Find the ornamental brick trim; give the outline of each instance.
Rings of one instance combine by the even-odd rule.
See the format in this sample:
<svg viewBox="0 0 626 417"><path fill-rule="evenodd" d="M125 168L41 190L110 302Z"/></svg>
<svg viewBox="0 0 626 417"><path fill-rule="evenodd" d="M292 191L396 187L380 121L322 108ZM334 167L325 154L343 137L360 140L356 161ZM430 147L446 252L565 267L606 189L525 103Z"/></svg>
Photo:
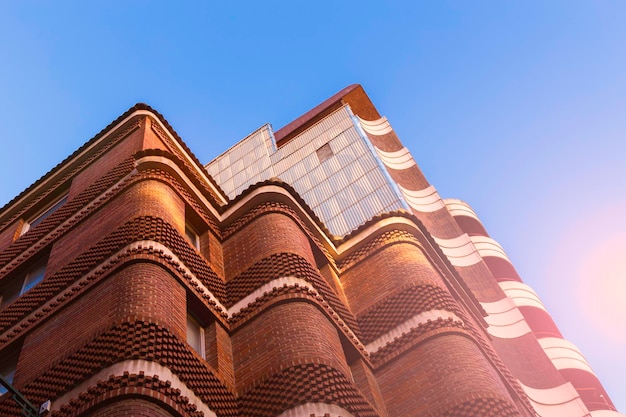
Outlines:
<svg viewBox="0 0 626 417"><path fill-rule="evenodd" d="M206 363L197 358L187 345L164 328L154 323L136 321L122 323L103 333L65 358L31 382L24 386L21 391L31 402L38 404L50 399L54 399L81 383L104 368L125 360L134 359L141 359L155 362L170 369L190 389L220 417L231 417L239 416L239 407L235 395L223 384ZM5 401L0 406L0 415L10 415L14 403ZM162 389L174 395L180 395L180 392L167 386L161 388L161 383L152 379L151 383L157 383L157 390ZM114 377L112 385L103 384L109 390L119 387L125 377ZM136 384L139 379L132 379L129 374L127 380ZM88 393L98 389L99 385L88 388ZM120 378L118 383L115 378Z"/></svg>
<svg viewBox="0 0 626 417"><path fill-rule="evenodd" d="M283 286L274 288L270 291L265 293L233 315L230 321L232 325L232 331L235 332L259 314L281 303L293 301L302 301L309 302L322 309L336 324L340 332L351 342L355 349L359 351L365 361L369 363L368 354L360 340L354 333L324 299L323 297L308 288L301 286Z"/></svg>
<svg viewBox="0 0 626 417"><path fill-rule="evenodd" d="M444 310L452 312L458 316L462 314L456 302L447 292L440 288L432 285L420 285L407 288L380 302L369 308L356 317L363 336L363 342L367 344L418 314L430 310Z"/></svg>
<svg viewBox="0 0 626 417"><path fill-rule="evenodd" d="M425 323L420 324L415 328L399 337L394 340L370 355L370 358L375 367L379 367L405 352L414 346L427 340L432 337L451 333L458 334L468 337L472 340L475 340L465 329L464 324L451 318L447 319L439 318L435 320L429 320Z"/></svg>
<svg viewBox="0 0 626 417"><path fill-rule="evenodd" d="M442 414L432 414L428 417L505 417L519 417L520 415L518 411L508 402L504 400L495 398L475 398L463 402L447 410Z"/></svg>
<svg viewBox="0 0 626 417"><path fill-rule="evenodd" d="M161 243L169 247L185 264L212 294L221 301L225 299L226 295L224 283L211 268L204 258L199 255L179 233L176 229L162 219L149 216L144 216L132 220L110 234L53 275L47 278L0 312L0 334L52 298L80 277L88 273L96 266L127 245L136 241L151 240Z"/></svg>
<svg viewBox="0 0 626 417"><path fill-rule="evenodd" d="M151 130L167 145L172 154L178 158L185 167L186 174L190 176L197 184L203 184L206 182L197 174L198 170L190 166L185 157L175 145L168 134L156 123L150 123ZM219 199L211 189L205 186L200 187L209 192L212 202L218 207L223 205L219 201ZM208 172L205 172L206 176L215 188L222 191L218 184L212 179ZM185 149L195 161L197 163L204 169L202 165L193 154L189 148ZM224 193L221 197L228 201L228 196Z"/></svg>
<svg viewBox="0 0 626 417"><path fill-rule="evenodd" d="M339 262L338 266L342 273L373 253L382 249L387 246L398 243L409 243L422 248L422 246L418 239L411 233L403 230L392 230L383 233L376 237L347 256Z"/></svg>
<svg viewBox="0 0 626 417"><path fill-rule="evenodd" d="M17 213L0 226L0 230L2 230L15 220L23 215L23 213L35 205L44 198L59 188L63 184L68 181L87 166L104 154L116 144L142 126L143 120L140 118L133 122L121 132L110 139L103 143L101 147L93 153L90 157L86 159L75 168L69 172L58 181L44 191L22 210ZM65 160L40 178L43 179L51 174L49 173L68 162ZM95 183L98 183L110 174L106 174ZM13 200L7 204L7 206L13 202Z"/></svg>
<svg viewBox="0 0 626 417"><path fill-rule="evenodd" d="M281 277L291 276L304 279L312 285L341 317L356 335L360 335L358 324L354 316L346 307L315 268L304 258L298 255L290 253L278 253L263 259L253 265L226 284L226 291L228 295L227 306L232 305L264 284Z"/></svg>
<svg viewBox="0 0 626 417"><path fill-rule="evenodd" d="M324 255L331 264L335 266L335 261L333 257L319 240L309 229L304 223L298 214L292 208L285 204L279 202L271 201L262 203L251 209L228 226L223 233L223 239L226 240L234 234L241 230L245 226L254 220L263 215L274 213L284 214L297 223L300 228L304 231L307 236Z"/></svg>
<svg viewBox="0 0 626 417"><path fill-rule="evenodd" d="M222 232L218 225L214 216L199 203L197 198L193 197L181 184L173 175L166 171L156 168L145 168L139 167L142 179L152 179L161 181L173 187L182 197L196 212L207 224L210 230L216 235L221 238Z"/></svg>
<svg viewBox="0 0 626 417"><path fill-rule="evenodd" d="M149 398L151 402L158 404L169 412L174 412L177 417L204 417L204 413L197 410L197 406L189 401L187 397L182 396L179 389L172 389L170 381L161 381L158 375L150 376L145 376L143 372L132 374L126 372L120 376L111 375L107 380L101 380L94 386L90 386L88 390L81 393L67 404L63 405L60 410L51 412L49 417L73 417L80 416L116 401L120 401L126 398Z"/></svg>
<svg viewBox="0 0 626 417"><path fill-rule="evenodd" d="M127 175L134 169L134 162L133 158L128 158L106 174L101 177L85 190L64 204L36 227L30 230L16 240L5 250L0 253L0 268L4 268L18 257L22 258L19 263L23 262L26 258L34 255L48 244L58 238L72 227L79 223L86 215L85 213L75 219L61 230L56 231L43 240L45 236L81 209L93 201L104 201L110 197L105 192ZM8 274L20 264L15 264L10 268L3 271L3 275Z"/></svg>
<svg viewBox="0 0 626 417"><path fill-rule="evenodd" d="M357 417L376 417L380 416L354 386L342 373L327 365L319 364L301 364L283 370L271 376L248 391L241 398L243 416L266 417L274 417L287 410L299 405L309 402L319 402L337 405L344 408Z"/></svg>

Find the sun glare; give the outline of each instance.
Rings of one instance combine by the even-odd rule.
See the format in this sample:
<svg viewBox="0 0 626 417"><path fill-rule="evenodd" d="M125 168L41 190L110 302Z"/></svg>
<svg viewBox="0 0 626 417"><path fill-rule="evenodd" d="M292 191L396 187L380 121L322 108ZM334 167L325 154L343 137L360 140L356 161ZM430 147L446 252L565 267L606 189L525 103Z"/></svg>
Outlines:
<svg viewBox="0 0 626 417"><path fill-rule="evenodd" d="M626 232L611 237L601 244L591 248L581 260L576 281L577 285L577 295L585 316L592 321L605 335L621 345L626 346Z"/></svg>

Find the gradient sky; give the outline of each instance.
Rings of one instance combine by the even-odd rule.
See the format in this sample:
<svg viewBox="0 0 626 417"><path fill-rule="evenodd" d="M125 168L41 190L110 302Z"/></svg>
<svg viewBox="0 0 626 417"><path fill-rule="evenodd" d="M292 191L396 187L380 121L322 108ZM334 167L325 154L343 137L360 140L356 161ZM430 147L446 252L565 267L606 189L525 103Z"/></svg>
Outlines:
<svg viewBox="0 0 626 417"><path fill-rule="evenodd" d="M491 235L503 245L523 279L538 292L565 336L580 347L621 412L626 411L626 4L623 0L506 1L413 1L401 2L335 1L297 2L188 2L173 8L170 2L53 1L0 1L0 205L4 205L136 102L146 102L162 113L202 162L207 162L265 122L279 128L349 84L361 83L379 110L388 119L423 171L444 198L460 198L472 204Z"/></svg>

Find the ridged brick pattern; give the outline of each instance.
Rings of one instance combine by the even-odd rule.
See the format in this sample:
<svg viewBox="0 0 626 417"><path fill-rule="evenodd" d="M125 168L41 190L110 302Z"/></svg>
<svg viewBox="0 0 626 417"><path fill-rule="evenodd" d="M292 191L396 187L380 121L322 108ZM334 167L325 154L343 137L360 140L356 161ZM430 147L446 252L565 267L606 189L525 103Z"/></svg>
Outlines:
<svg viewBox="0 0 626 417"><path fill-rule="evenodd" d="M35 243L73 214L98 197L102 195L105 191L122 178L130 173L134 167L134 159L128 158L114 169L102 176L87 189L74 198L68 201L38 225L24 234L5 250L0 253L0 268L3 267L17 256L28 249Z"/></svg>
<svg viewBox="0 0 626 417"><path fill-rule="evenodd" d="M208 224L211 230L220 237L221 235L221 230L218 226L214 218L205 208L203 204L199 203L197 197L192 196L172 175L159 169L152 168L141 171L143 172L149 172L154 175L168 180L168 183L175 186L177 190L184 196L186 200L193 208ZM148 156L153 156L166 157L177 165L189 177L193 171L188 164L178 157L165 151L157 149L151 149L138 152L133 156L137 159ZM213 202L215 201L215 196L210 189L206 187L202 181L198 178L193 177L196 181L193 182L204 197ZM219 206L216 202L218 208Z"/></svg>
<svg viewBox="0 0 626 417"><path fill-rule="evenodd" d="M227 283L228 305L232 305L264 284L278 278L291 276L304 279L312 284L323 297L350 327L353 332L358 335L358 324L352 313L344 305L315 268L305 259L301 256L289 253L280 253L268 257L257 263Z"/></svg>
<svg viewBox="0 0 626 417"><path fill-rule="evenodd" d="M373 252L393 243L398 243L402 242L407 243L413 243L419 246L419 242L413 234L402 230L394 230L383 233L368 243L344 258L339 264L338 266L343 270L347 269L355 264L359 261Z"/></svg>
<svg viewBox="0 0 626 417"><path fill-rule="evenodd" d="M204 184L205 182L198 174L198 170L187 162L187 158L182 153L170 138L168 134L156 123L152 122L151 124L151 128L162 141L166 143L171 151L181 162L184 166L187 175L194 180L195 183L200 184ZM202 187L209 193L209 197L212 203L216 206L221 206L220 200L216 194L207 187ZM186 150L204 171L203 166L197 159L191 150L187 148ZM212 183L216 188L221 189L214 181ZM224 194L223 198L228 199L228 197ZM210 176L206 174L209 179L211 180Z"/></svg>
<svg viewBox="0 0 626 417"><path fill-rule="evenodd" d="M283 203L271 201L260 204L247 212L226 228L223 233L224 240L238 231L247 224L258 218L261 215L272 213L280 213L285 214L293 220L304 230L308 237L324 254L330 263L334 264L334 259L329 253L322 243L313 235L297 213L290 207ZM283 183L276 183L288 190L292 190L292 188ZM256 189L259 184L251 187ZM268 183L272 184L271 180L263 183ZM314 220L318 220L314 216Z"/></svg>
<svg viewBox="0 0 626 417"><path fill-rule="evenodd" d="M9 224L13 222L27 210L35 205L45 197L54 191L63 184L72 179L75 175L101 156L116 144L136 130L141 127L142 121L140 120L136 120L121 132L112 138L108 139L101 148L96 151L87 159L61 179L54 184L46 188L46 190L33 199L30 204L11 218L7 220L4 224L0 225L0 231ZM108 177L110 173L106 173L96 183ZM50 174L52 170L41 177L44 178ZM64 161L56 167L60 166L67 161ZM11 201L6 205L8 206L14 201Z"/></svg>
<svg viewBox="0 0 626 417"><path fill-rule="evenodd" d="M120 399L112 406L108 406L88 415L112 417L116 415L123 416L128 416L129 409L142 412L138 417L164 416L171 417L171 413L150 402L135 398L138 391L142 397L149 397L152 402L154 397L163 398L167 408L173 408L177 415L188 417L204 417L204 413L197 410L196 405L189 402L188 398L181 395L179 389L171 388L170 381L161 381L157 375L152 376L145 376L141 371L138 375L125 372L122 376L116 376L112 375L106 380L99 381L96 386L89 387L88 391L81 393L78 397L71 400L69 404L62 406L60 410L50 413L49 417L74 417L105 401L109 402L112 397L130 397L134 399L134 407L124 403L124 398Z"/></svg>
<svg viewBox="0 0 626 417"><path fill-rule="evenodd" d="M519 415L518 411L508 403L500 399L486 398L479 398L466 401L446 411L441 417L518 417ZM433 413L432 417L440 416L439 414L435 415Z"/></svg>
<svg viewBox="0 0 626 417"><path fill-rule="evenodd" d="M448 293L438 287L431 285L420 285L418 286L410 287L376 304L360 314L357 318L363 337L363 343L368 343L416 315L429 310L446 310L460 315L460 311L457 304Z"/></svg>
<svg viewBox="0 0 626 417"><path fill-rule="evenodd" d="M0 312L0 333L4 331L51 298L77 279L87 273L94 267L125 246L135 241L152 240L168 246L187 266L206 287L220 300L224 300L226 296L225 287L222 280L215 273L206 262L173 227L161 219L148 216L133 219L122 227L109 235L92 248L88 250L52 276L43 281Z"/></svg>
<svg viewBox="0 0 626 417"><path fill-rule="evenodd" d="M303 364L291 367L271 376L257 386L253 388L242 397L242 405L243 415L247 417L273 417L295 406L309 402L319 402L333 404L343 407L357 417L379 417L372 407L345 377L338 371L326 365L320 364Z"/></svg>
<svg viewBox="0 0 626 417"><path fill-rule="evenodd" d="M66 392L101 369L121 361L131 359L141 359L156 362L170 369L213 410L220 416L238 416L238 408L235 397L209 369L206 364L200 361L189 349L187 345L179 340L165 329L155 324L138 321L131 323L123 323L102 334L95 339L66 358L21 389L22 393L32 402L37 404ZM17 415L12 412L11 403L5 402L0 405L0 415L4 416ZM118 387L123 378L109 386L105 382L105 388L110 389ZM156 388L168 391L169 387L162 387L159 381ZM99 385L91 388L87 391L97 390Z"/></svg>
<svg viewBox="0 0 626 417"><path fill-rule="evenodd" d="M440 318L436 320L430 320L422 324L389 343L377 351L371 354L370 358L375 365L379 366L406 351L416 344L420 342L424 337L446 332L461 332L465 333L463 324L452 319L444 319Z"/></svg>

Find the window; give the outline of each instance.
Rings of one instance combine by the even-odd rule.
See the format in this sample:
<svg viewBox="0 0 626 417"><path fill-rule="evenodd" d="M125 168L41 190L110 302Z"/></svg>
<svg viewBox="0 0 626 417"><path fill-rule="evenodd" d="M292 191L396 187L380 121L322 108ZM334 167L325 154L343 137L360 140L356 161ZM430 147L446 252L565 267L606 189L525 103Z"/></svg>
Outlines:
<svg viewBox="0 0 626 417"><path fill-rule="evenodd" d="M13 349L9 348L9 351L0 353L0 375L8 382L12 384L15 373L20 351L20 349ZM0 396L7 392L6 388L0 384Z"/></svg>
<svg viewBox="0 0 626 417"><path fill-rule="evenodd" d="M327 160L332 156L334 155L334 153L329 143L327 143L315 151L318 157L320 163L321 163Z"/></svg>
<svg viewBox="0 0 626 417"><path fill-rule="evenodd" d="M67 195L66 195L55 202L50 206L49 206L41 212L34 216L30 220L26 221L22 229L21 234L25 233L32 228L36 226L48 217L53 213L67 201Z"/></svg>
<svg viewBox="0 0 626 417"><path fill-rule="evenodd" d="M31 269L18 279L9 280L8 284L1 288L0 289L0 308L3 308L28 291L40 282L41 282L45 274L45 263L41 263Z"/></svg>
<svg viewBox="0 0 626 417"><path fill-rule="evenodd" d="M185 235L187 239L192 245L192 246L198 250L200 250L200 239L199 235L193 227L188 223L186 223L185 228Z"/></svg>
<svg viewBox="0 0 626 417"><path fill-rule="evenodd" d="M191 313L187 313L187 341L190 346L203 358L205 358L205 345L204 328L197 319L193 317Z"/></svg>

